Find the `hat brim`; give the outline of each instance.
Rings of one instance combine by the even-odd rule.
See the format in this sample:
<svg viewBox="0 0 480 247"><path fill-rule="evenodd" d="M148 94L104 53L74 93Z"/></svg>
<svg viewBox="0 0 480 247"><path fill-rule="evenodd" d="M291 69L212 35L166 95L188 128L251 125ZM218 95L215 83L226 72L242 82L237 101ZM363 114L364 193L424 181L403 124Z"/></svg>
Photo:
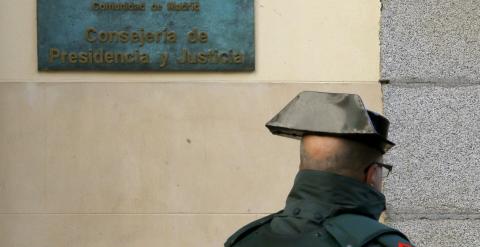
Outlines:
<svg viewBox="0 0 480 247"><path fill-rule="evenodd" d="M396 145L396 144L388 140L377 134L373 133L352 133L348 134L342 133L320 132L316 131L308 131L288 128L268 125L266 126L272 134L276 135L295 139L300 140L303 136L310 135L325 136L329 136L348 139L362 143L375 149L384 154L389 150Z"/></svg>

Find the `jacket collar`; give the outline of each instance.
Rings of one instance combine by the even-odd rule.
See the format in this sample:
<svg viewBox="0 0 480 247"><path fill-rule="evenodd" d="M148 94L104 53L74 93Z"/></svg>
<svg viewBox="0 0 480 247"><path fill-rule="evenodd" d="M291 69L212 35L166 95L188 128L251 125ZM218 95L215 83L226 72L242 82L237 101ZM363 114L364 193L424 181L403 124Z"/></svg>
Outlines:
<svg viewBox="0 0 480 247"><path fill-rule="evenodd" d="M371 187L352 178L338 175L326 172L311 170L300 170L296 176L294 185L287 199L283 215L305 218L320 222L327 218L346 213L360 214L377 220L385 209L385 199L384 195Z"/></svg>

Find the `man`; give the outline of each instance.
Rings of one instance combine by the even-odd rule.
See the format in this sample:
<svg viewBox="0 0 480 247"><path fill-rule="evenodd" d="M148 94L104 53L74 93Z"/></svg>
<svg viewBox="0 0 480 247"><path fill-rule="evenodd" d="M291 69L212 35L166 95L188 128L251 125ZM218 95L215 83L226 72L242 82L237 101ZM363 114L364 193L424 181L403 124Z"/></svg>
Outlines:
<svg viewBox="0 0 480 247"><path fill-rule="evenodd" d="M385 196L381 194L382 176L387 176L392 167L381 162L382 155L395 144L387 139L388 127L389 123L387 119L366 109L358 95L315 92L302 92L266 125L273 134L300 139L300 168L283 210L251 223L239 230L226 241L225 246L264 247L312 247L316 246L367 247L383 246L408 247L412 246L404 234L377 221L385 208Z"/></svg>

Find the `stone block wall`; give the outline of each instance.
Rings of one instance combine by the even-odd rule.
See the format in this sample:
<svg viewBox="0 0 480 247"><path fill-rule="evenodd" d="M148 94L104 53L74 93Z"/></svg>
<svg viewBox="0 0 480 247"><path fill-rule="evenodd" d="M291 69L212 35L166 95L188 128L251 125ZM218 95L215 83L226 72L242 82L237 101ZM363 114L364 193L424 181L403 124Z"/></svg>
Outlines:
<svg viewBox="0 0 480 247"><path fill-rule="evenodd" d="M480 62L479 58L480 30L480 7L476 1L450 1L446 0L404 1L382 0L381 40L381 77L391 82L383 86L385 114L392 120L391 138L399 144L387 157L387 161L395 165L395 171L386 181L385 187L388 204L388 213L387 222L406 232L418 246L477 246L480 242L480 229L478 225L480 218L479 176L480 138L479 124L480 116Z"/></svg>

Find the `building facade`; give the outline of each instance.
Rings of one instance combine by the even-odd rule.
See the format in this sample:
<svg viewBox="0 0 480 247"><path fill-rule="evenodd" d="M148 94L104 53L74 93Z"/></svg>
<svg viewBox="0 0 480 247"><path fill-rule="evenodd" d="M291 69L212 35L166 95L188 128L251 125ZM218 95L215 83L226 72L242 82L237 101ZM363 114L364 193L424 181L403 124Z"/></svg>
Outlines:
<svg viewBox="0 0 480 247"><path fill-rule="evenodd" d="M478 199L475 193L479 183L476 178L479 134L476 129L478 114L478 29L476 17L480 12L474 1L411 1L331 0L294 2L282 0L271 1L255 0L256 68L254 72L166 72L38 72L37 67L36 0L3 1L0 11L0 205L0 246L129 246L220 246L231 233L243 224L282 208L298 167L298 141L272 136L263 125L300 91L307 90L356 93L362 96L367 107L386 114L392 121L392 137L399 145L386 157L396 168L385 184L388 207L386 221L404 231L420 246L471 246L478 241ZM389 84L381 85L379 80L389 80Z"/></svg>

